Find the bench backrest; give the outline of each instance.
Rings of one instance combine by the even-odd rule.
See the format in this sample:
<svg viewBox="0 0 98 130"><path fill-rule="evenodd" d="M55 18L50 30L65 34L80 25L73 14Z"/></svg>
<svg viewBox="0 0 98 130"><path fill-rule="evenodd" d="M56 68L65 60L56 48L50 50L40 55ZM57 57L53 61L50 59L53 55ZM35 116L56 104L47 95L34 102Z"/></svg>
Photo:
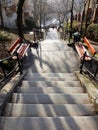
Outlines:
<svg viewBox="0 0 98 130"><path fill-rule="evenodd" d="M89 41L85 36L84 38L84 42L87 46L92 55L95 55L96 51L92 45L91 45Z"/></svg>
<svg viewBox="0 0 98 130"><path fill-rule="evenodd" d="M84 55L86 51L87 57L86 55L85 60L91 60L91 57L90 59L89 54L85 47L83 45L76 43L75 42L75 47L78 54L81 60L84 56Z"/></svg>
<svg viewBox="0 0 98 130"><path fill-rule="evenodd" d="M17 52L19 56L19 58L22 58L25 54L30 45L31 44L24 43L23 45L22 43L20 47L17 51Z"/></svg>
<svg viewBox="0 0 98 130"><path fill-rule="evenodd" d="M12 45L9 49L8 51L10 54L13 53L14 50L19 46L22 41L22 38L19 37Z"/></svg>

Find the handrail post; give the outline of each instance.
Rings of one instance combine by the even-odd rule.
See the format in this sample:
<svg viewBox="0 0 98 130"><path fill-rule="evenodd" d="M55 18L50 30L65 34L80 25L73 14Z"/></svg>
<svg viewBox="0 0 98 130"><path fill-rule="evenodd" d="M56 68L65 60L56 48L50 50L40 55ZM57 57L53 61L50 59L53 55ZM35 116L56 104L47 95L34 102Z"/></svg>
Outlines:
<svg viewBox="0 0 98 130"><path fill-rule="evenodd" d="M0 65L2 69L4 76L5 79L6 77L6 73L4 68L2 64L2 60L0 58Z"/></svg>
<svg viewBox="0 0 98 130"><path fill-rule="evenodd" d="M84 62L85 60L86 53L85 51L83 58L82 62L81 60L80 72L82 74Z"/></svg>
<svg viewBox="0 0 98 130"><path fill-rule="evenodd" d="M21 65L18 54L16 51L17 60L19 68L20 75L21 73L22 75L22 69Z"/></svg>
<svg viewBox="0 0 98 130"><path fill-rule="evenodd" d="M94 74L94 78L95 80L98 70L98 60L97 62L97 66L96 70Z"/></svg>

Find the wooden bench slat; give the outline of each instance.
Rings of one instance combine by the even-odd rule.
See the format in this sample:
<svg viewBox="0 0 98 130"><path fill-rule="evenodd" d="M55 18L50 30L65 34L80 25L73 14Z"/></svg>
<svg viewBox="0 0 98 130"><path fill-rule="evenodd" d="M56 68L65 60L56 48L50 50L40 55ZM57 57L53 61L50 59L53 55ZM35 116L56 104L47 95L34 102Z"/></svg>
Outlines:
<svg viewBox="0 0 98 130"><path fill-rule="evenodd" d="M22 55L23 57L29 47L30 45L29 43L28 46L27 44L22 52Z"/></svg>
<svg viewBox="0 0 98 130"><path fill-rule="evenodd" d="M22 59L24 56L26 52L30 45L31 44L21 38L19 37L12 45L9 49L8 51L12 56L16 51L19 57L19 59ZM16 60L17 58L17 56L13 56L13 59Z"/></svg>
<svg viewBox="0 0 98 130"><path fill-rule="evenodd" d="M22 58L26 52L30 45L31 44L27 44L23 43L17 51L17 53L18 53L20 58Z"/></svg>
<svg viewBox="0 0 98 130"><path fill-rule="evenodd" d="M77 44L75 44L75 46L80 58L83 57L84 53L83 48L81 45Z"/></svg>
<svg viewBox="0 0 98 130"><path fill-rule="evenodd" d="M23 57L26 52L28 48L28 45L24 45L22 49L21 53L18 54L22 57Z"/></svg>
<svg viewBox="0 0 98 130"><path fill-rule="evenodd" d="M91 57L90 59L89 54L84 46L78 43L75 43L75 47L77 51L80 58L81 59L82 59L85 53L86 52L88 56L85 57L85 60L91 60Z"/></svg>
<svg viewBox="0 0 98 130"><path fill-rule="evenodd" d="M95 55L96 51L92 45L91 45L89 41L85 36L84 39L84 44L85 42L92 55Z"/></svg>
<svg viewBox="0 0 98 130"><path fill-rule="evenodd" d="M12 45L9 49L8 51L9 53L13 53L13 52L19 45L19 44L22 40L23 39L19 37Z"/></svg>

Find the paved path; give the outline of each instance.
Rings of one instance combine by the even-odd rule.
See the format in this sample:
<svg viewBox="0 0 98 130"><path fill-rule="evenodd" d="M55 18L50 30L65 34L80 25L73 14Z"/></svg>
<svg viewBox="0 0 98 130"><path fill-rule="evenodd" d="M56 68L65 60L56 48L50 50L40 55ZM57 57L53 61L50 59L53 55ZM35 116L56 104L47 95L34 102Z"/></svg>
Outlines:
<svg viewBox="0 0 98 130"><path fill-rule="evenodd" d="M78 60L77 55L73 49L67 46L67 45L66 41L64 41L60 40L59 34L58 34L57 30L53 29L50 29L47 33L46 39L44 41L40 42L39 47L37 50L33 48L31 49L32 51L30 52L30 56L29 60L26 65L27 65L27 68L29 68L30 73L31 72L45 72L43 73L50 72L72 72L78 69L79 68L79 64Z"/></svg>
<svg viewBox="0 0 98 130"><path fill-rule="evenodd" d="M51 29L47 34L46 40L40 43L39 48L38 50L32 48L32 50L30 54L30 57L27 63L28 69L29 72L24 77L20 86L17 86L14 93L12 94L12 98L11 102L7 103L5 111L3 116L0 117L0 130L56 130L98 130L98 116L96 115L95 115L93 106L89 101L89 97L87 93L84 93L83 88L80 83L75 74L69 72L73 72L73 71L78 69L78 62L76 54L72 49L67 46L66 42L60 40L57 31ZM46 73L41 73L41 72L45 72ZM55 72L57 73L52 73Z"/></svg>

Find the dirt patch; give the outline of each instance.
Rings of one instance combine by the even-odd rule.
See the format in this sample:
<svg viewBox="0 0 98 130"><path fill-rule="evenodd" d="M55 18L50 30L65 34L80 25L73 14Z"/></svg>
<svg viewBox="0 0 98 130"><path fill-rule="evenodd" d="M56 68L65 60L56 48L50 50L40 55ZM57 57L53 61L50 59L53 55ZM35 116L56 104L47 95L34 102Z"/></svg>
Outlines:
<svg viewBox="0 0 98 130"><path fill-rule="evenodd" d="M1 36L4 37L0 39L0 59L2 59L8 56L9 56L8 51L8 49L15 40L15 38L16 40L18 36L16 36L18 35L10 32L5 31L1 31L4 33L2 34L6 36L5 37Z"/></svg>

